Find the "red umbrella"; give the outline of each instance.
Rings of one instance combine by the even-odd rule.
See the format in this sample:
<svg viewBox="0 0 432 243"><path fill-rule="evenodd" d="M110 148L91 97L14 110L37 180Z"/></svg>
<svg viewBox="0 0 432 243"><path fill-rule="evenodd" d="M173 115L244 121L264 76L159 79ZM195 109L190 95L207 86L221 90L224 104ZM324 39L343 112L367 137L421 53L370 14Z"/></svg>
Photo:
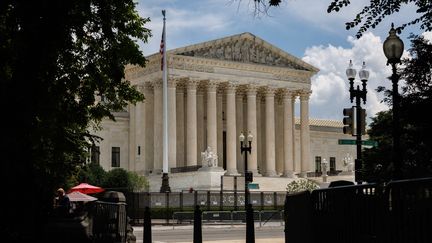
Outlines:
<svg viewBox="0 0 432 243"><path fill-rule="evenodd" d="M104 189L100 187L94 186L86 183L82 183L70 189L69 192L78 191L85 194L89 194L98 193L104 191Z"/></svg>

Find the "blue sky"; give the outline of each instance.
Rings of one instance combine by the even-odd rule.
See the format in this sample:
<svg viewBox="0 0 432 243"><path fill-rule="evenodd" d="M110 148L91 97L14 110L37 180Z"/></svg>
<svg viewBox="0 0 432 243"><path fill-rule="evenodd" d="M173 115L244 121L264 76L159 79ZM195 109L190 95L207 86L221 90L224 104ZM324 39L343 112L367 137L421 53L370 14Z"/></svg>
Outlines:
<svg viewBox="0 0 432 243"><path fill-rule="evenodd" d="M361 64L364 60L370 72L366 109L368 117L374 116L376 112L387 109L386 104L380 103L382 96L374 91L378 86L391 87L390 81L386 79L391 73L390 67L386 66L386 60L382 50L382 43L387 36L392 22L397 26L406 22L416 16L414 8L410 7L403 9L397 14L386 18L377 28L372 30L359 39L354 38L357 29L346 31L345 22L350 21L368 1L364 0L356 0L348 7L337 13L328 14L326 10L330 0L285 0L280 7L269 10L268 15L254 16L253 11L253 0L139 0L138 5L138 11L142 17L150 17L151 21L147 26L153 34L148 43L139 45L146 56L158 52L162 29L162 9L167 10L167 48L172 49L245 32L249 32L320 69L319 73L312 78L312 94L310 102L310 116L313 118L342 120L342 111L344 107L350 107L348 88L345 70L351 58L356 68L360 69ZM401 35L407 49L411 43L406 38L411 33L421 34L420 30L417 27L406 29Z"/></svg>

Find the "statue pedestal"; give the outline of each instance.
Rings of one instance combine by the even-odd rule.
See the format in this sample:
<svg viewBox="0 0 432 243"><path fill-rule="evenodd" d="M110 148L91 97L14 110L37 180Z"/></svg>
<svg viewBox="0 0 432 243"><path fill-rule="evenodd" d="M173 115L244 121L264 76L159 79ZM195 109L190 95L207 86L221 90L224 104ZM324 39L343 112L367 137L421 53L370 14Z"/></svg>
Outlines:
<svg viewBox="0 0 432 243"><path fill-rule="evenodd" d="M178 191L187 190L191 188L195 190L220 190L221 186L221 176L225 174L225 172L222 168L218 167L206 167L199 171L188 172L178 173L173 173L169 174L169 182L171 191ZM161 182L160 175L150 175L149 179L150 185L150 191L159 191L161 186Z"/></svg>
<svg viewBox="0 0 432 243"><path fill-rule="evenodd" d="M338 174L340 175L352 175L355 173L352 171L343 171Z"/></svg>
<svg viewBox="0 0 432 243"><path fill-rule="evenodd" d="M197 170L200 172L225 172L223 168L219 167L211 167L205 166L207 167L202 167L199 169Z"/></svg>

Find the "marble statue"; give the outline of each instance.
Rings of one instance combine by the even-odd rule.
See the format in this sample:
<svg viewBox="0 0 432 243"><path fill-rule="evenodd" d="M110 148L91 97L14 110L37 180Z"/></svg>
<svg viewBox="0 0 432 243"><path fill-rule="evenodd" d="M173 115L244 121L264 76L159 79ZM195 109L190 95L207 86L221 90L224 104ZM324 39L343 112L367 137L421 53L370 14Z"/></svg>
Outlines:
<svg viewBox="0 0 432 243"><path fill-rule="evenodd" d="M206 150L203 152L201 152L202 162L202 166L205 167L217 167L217 162L218 156L213 152L209 146L208 146Z"/></svg>

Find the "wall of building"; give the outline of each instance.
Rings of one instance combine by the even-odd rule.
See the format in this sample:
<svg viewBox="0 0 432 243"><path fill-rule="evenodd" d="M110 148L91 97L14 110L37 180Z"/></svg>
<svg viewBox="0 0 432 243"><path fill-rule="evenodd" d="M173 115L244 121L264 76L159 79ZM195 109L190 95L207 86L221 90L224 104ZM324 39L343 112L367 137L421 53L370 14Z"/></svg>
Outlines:
<svg viewBox="0 0 432 243"><path fill-rule="evenodd" d="M100 142L96 144L100 149L100 164L106 170L111 170L111 151L112 147L120 147L120 167L129 170L134 170L141 174L144 174L144 168L152 168L151 159L153 152L150 146L145 146L141 148L141 159L137 159L137 156L131 158L129 144L129 118L126 112L121 116L116 117L117 123L106 119L102 123L103 129L95 134L103 138ZM336 170L347 170L343 160L349 154L354 161L356 154L356 149L355 145L338 145L338 139L354 139L354 137L342 133L342 128L336 127L311 126L310 136L311 138L311 159L309 167L311 171L315 171L315 157L318 156L330 162L330 157L336 157ZM300 164L300 129L297 124L295 132L295 170L299 172ZM277 174L283 174L283 150L279 148L276 155L277 161ZM238 158L239 172L243 167L243 156ZM277 146L280 146L283 139L277 139ZM149 143L153 139L147 139ZM146 134L147 137L152 134ZM133 154L138 151L134 150ZM261 166L260 160L260 158L258 161ZM259 157L263 159L266 157Z"/></svg>

